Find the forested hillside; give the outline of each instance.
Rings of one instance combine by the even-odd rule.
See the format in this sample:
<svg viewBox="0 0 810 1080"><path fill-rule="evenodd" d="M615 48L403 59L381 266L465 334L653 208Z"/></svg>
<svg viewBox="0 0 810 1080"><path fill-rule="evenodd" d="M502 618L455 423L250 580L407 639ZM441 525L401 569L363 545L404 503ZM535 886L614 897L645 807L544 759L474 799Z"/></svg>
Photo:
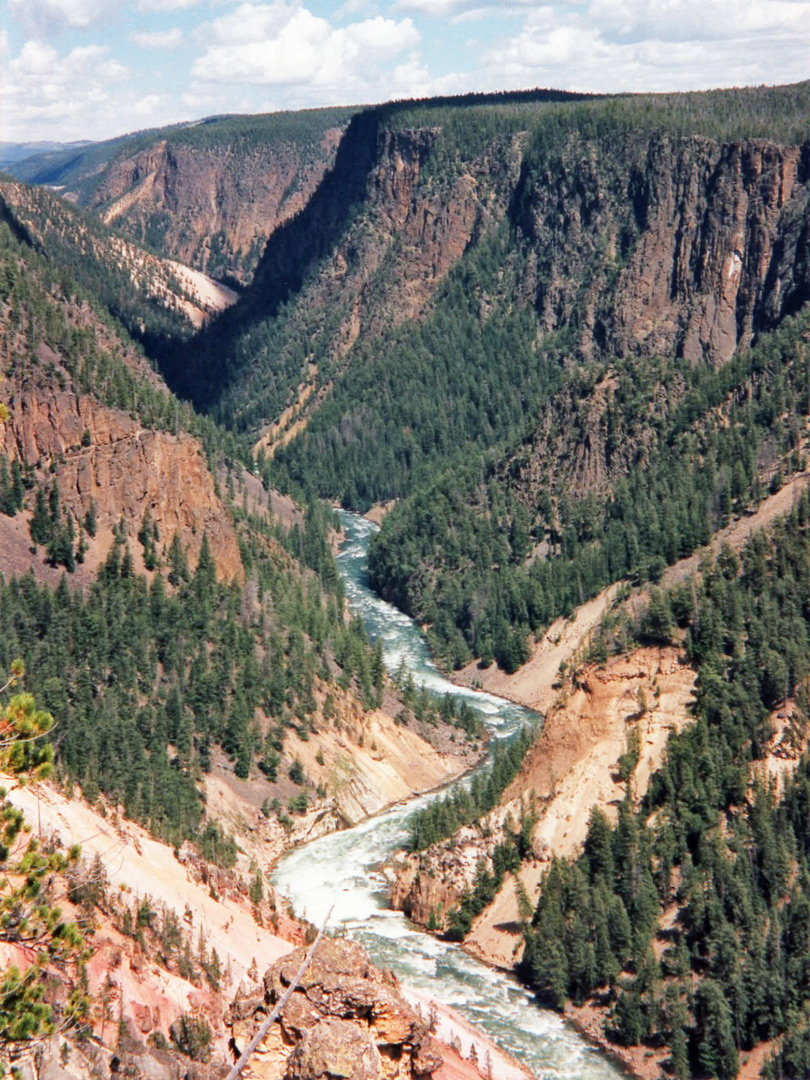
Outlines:
<svg viewBox="0 0 810 1080"><path fill-rule="evenodd" d="M730 518L758 502L767 490L777 490L787 476L806 466L810 321L805 313L789 320L721 368L676 361L665 370L614 372L600 385L580 376L580 396L591 402L599 393L603 411L590 430L582 431L574 403L567 416L571 426L564 440L578 453L582 439L602 440L627 468L614 468L615 482L590 492L564 487L554 474L566 472L566 460L555 457L555 447L528 442L499 461L491 459L446 472L387 518L370 551L371 582L403 609L431 625L432 641L447 661L460 667L474 655L512 671L527 658L531 636L614 580L657 580L665 566L703 546ZM565 418L556 414L550 423L562 424Z"/></svg>
<svg viewBox="0 0 810 1080"><path fill-rule="evenodd" d="M797 310L808 296L803 254L807 194L802 122L809 94L805 85L764 94L749 111L746 95L733 92L668 98L534 102L389 109L372 130L380 149L370 163L356 152L366 172L362 201L347 207L336 252L308 265L302 291L262 337L252 328L251 372L232 375L220 407L222 418L250 427L288 404L277 374L280 359L292 388L306 377L306 362L318 367L317 386L330 386L325 405L311 409L306 431L278 456L277 474L336 498L353 497L358 505L407 494L471 443L477 449L501 445L530 432L548 395L549 369L568 381L619 358L684 357L691 362L723 363L758 330ZM274 244L269 245L263 267L273 267ZM346 139L362 136L359 117ZM275 279L259 269L265 292Z"/></svg>
<svg viewBox="0 0 810 1080"><path fill-rule="evenodd" d="M101 796L173 843L194 839L215 859L235 856L203 798L204 777L212 771L252 782L263 794L267 818L292 828L290 815L321 801L340 824L336 763L323 755L308 777L294 748L325 730L362 731L365 716L383 705L402 712L402 739L433 753L416 731L452 731L456 716L439 717L436 703L422 702L417 720L405 700L388 689L379 646L372 647L362 626L347 613L330 543L333 515L314 503L306 510L263 490L240 462L246 451L231 435L175 398L121 322L154 315L153 337L176 326L130 277L107 263L109 235L44 192L26 194L15 190L16 205L4 200L0 236L0 341L6 421L0 425L0 666L7 671L18 656L26 664L26 687L59 721L55 742L57 775L65 784L78 783L90 801ZM423 783L435 783L454 769L452 752L435 775ZM463 718L467 732L477 735L475 720Z"/></svg>
<svg viewBox="0 0 810 1080"><path fill-rule="evenodd" d="M449 664L464 664L474 652L512 669L526 657L527 634L616 577L655 570L704 542L723 517L789 470L806 408L799 402L791 438L750 415L707 463L702 455L714 437L698 425L696 444L676 448L677 471L656 469L704 410L709 428L724 426L711 411L762 392L759 375L735 367L759 337L764 351L790 349L763 339L810 298L805 252L808 226L807 147L801 144L805 86L771 92L505 107L496 145L490 108L410 110L387 121L396 127L423 118L431 140L408 196L414 214L468 168L488 166L504 186L481 202L465 249L416 318L391 329L374 325L365 305L357 338L336 363L322 360L340 312L334 307L310 354L322 389L304 410L306 429L273 457L271 476L358 506L409 495L389 518L372 554L372 578L378 590L433 627L434 642ZM510 125L529 128L517 143L520 168L512 182L503 149ZM395 269L405 243L386 262L388 277L371 298L369 307L400 286ZM249 375L253 402L236 417L247 424L264 408L256 366ZM615 519L614 539L599 536L608 504ZM574 555L572 574L552 557ZM306 304L306 288L284 327ZM644 498L637 498L639 476L646 477Z"/></svg>
<svg viewBox="0 0 810 1080"><path fill-rule="evenodd" d="M804 746L808 723L806 681L810 666L808 595L808 496L804 494L789 517L766 534L756 534L738 557L727 548L699 579L656 599L640 632L660 640L685 634L686 651L699 672L694 724L669 742L667 759L638 810L633 804L631 775L615 828L598 809L592 813L584 852L576 862L555 862L546 876L527 935L522 974L544 1000L560 1008L567 997L579 1003L599 992L607 1011L605 1030L616 1043L670 1047L672 1074L735 1077L741 1054L764 1040L776 1040L769 1075L802 1076L807 1072L807 821L808 772L806 755L779 787L768 781L763 762L772 751L773 709L786 707L790 717L780 736L786 745Z"/></svg>
<svg viewBox="0 0 810 1080"><path fill-rule="evenodd" d="M198 311L203 320L206 315L198 299L187 292L175 264L155 258L142 249L124 242L92 216L76 209L44 189L6 181L0 181L0 213L18 239L27 243L29 249L44 256L53 268L52 274L66 273L99 302L102 308L122 324L130 337L137 339L153 352L189 338L198 322L193 317Z"/></svg>

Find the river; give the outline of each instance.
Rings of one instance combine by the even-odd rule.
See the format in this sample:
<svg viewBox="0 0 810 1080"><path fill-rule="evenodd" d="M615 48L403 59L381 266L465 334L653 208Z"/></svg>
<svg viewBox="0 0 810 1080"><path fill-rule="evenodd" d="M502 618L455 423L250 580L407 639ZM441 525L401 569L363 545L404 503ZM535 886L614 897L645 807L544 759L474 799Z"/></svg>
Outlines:
<svg viewBox="0 0 810 1080"><path fill-rule="evenodd" d="M277 866L272 883L292 901L295 911L319 926L334 903L330 929L339 929L365 946L375 964L393 969L404 984L454 1008L543 1080L558 1078L590 1080L617 1080L619 1070L552 1012L535 1006L531 997L514 979L475 960L458 947L417 930L402 914L386 908L387 886L378 869L393 851L401 848L408 833L407 821L413 811L438 796L434 793L409 800L346 831L330 834L286 855ZM525 722L538 719L535 713L494 696L456 687L434 666L422 633L413 621L379 598L368 588L365 566L369 539L377 527L357 515L342 513L346 537L338 561L351 608L364 619L371 639L382 638L386 667L396 673L403 660L417 682L437 692L468 696L484 716L495 738L506 738Z"/></svg>

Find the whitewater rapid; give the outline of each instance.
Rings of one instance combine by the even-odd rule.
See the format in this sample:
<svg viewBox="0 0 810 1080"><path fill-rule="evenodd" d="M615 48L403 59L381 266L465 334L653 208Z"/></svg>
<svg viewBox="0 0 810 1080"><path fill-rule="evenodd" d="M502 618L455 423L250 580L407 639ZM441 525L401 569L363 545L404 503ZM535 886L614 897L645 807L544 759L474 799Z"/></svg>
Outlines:
<svg viewBox="0 0 810 1080"><path fill-rule="evenodd" d="M543 1080L581 1078L585 1080L614 1080L621 1075L617 1067L564 1023L558 1015L535 1005L531 996L514 979L475 960L458 947L418 930L400 913L387 909L387 885L378 868L407 839L409 815L437 797L435 792L408 801L343 832L330 834L284 856L273 874L273 885L291 901L296 912L320 926L333 904L330 927L364 944L375 964L393 969L404 984L444 1004L450 1005ZM433 664L424 637L413 621L370 592L365 569L368 544L376 526L355 514L342 513L346 537L338 561L352 611L364 618L371 640L382 639L386 668L394 674L403 662L416 682L438 693L467 697L480 710L496 739L510 737L522 724L537 720L537 714L495 696L461 688L449 682Z"/></svg>

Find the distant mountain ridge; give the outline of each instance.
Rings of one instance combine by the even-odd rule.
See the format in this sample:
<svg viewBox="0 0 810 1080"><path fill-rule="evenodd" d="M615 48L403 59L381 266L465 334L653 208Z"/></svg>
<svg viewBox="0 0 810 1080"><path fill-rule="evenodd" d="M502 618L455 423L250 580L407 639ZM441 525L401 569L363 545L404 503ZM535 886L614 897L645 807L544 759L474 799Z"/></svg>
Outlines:
<svg viewBox="0 0 810 1080"><path fill-rule="evenodd" d="M46 154L61 153L71 153L93 144L88 140L79 140L66 143L45 140L29 142L0 142L0 168L6 168Z"/></svg>

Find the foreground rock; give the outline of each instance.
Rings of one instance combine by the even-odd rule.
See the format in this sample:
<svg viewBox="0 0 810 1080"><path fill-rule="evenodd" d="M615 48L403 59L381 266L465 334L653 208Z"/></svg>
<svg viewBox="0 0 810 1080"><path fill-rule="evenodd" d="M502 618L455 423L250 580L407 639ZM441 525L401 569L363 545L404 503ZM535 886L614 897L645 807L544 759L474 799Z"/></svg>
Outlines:
<svg viewBox="0 0 810 1080"><path fill-rule="evenodd" d="M374 969L362 947L349 941L326 939L272 1028L251 1059L243 1075L248 1080L317 1080L334 1077L343 1080L398 1080L429 1077L441 1067L443 1059L439 1045L429 1033L426 1024L405 1001L394 974ZM240 1054L258 1026L292 982L307 950L299 948L268 968L259 992L238 995L230 1011L234 1046Z"/></svg>

